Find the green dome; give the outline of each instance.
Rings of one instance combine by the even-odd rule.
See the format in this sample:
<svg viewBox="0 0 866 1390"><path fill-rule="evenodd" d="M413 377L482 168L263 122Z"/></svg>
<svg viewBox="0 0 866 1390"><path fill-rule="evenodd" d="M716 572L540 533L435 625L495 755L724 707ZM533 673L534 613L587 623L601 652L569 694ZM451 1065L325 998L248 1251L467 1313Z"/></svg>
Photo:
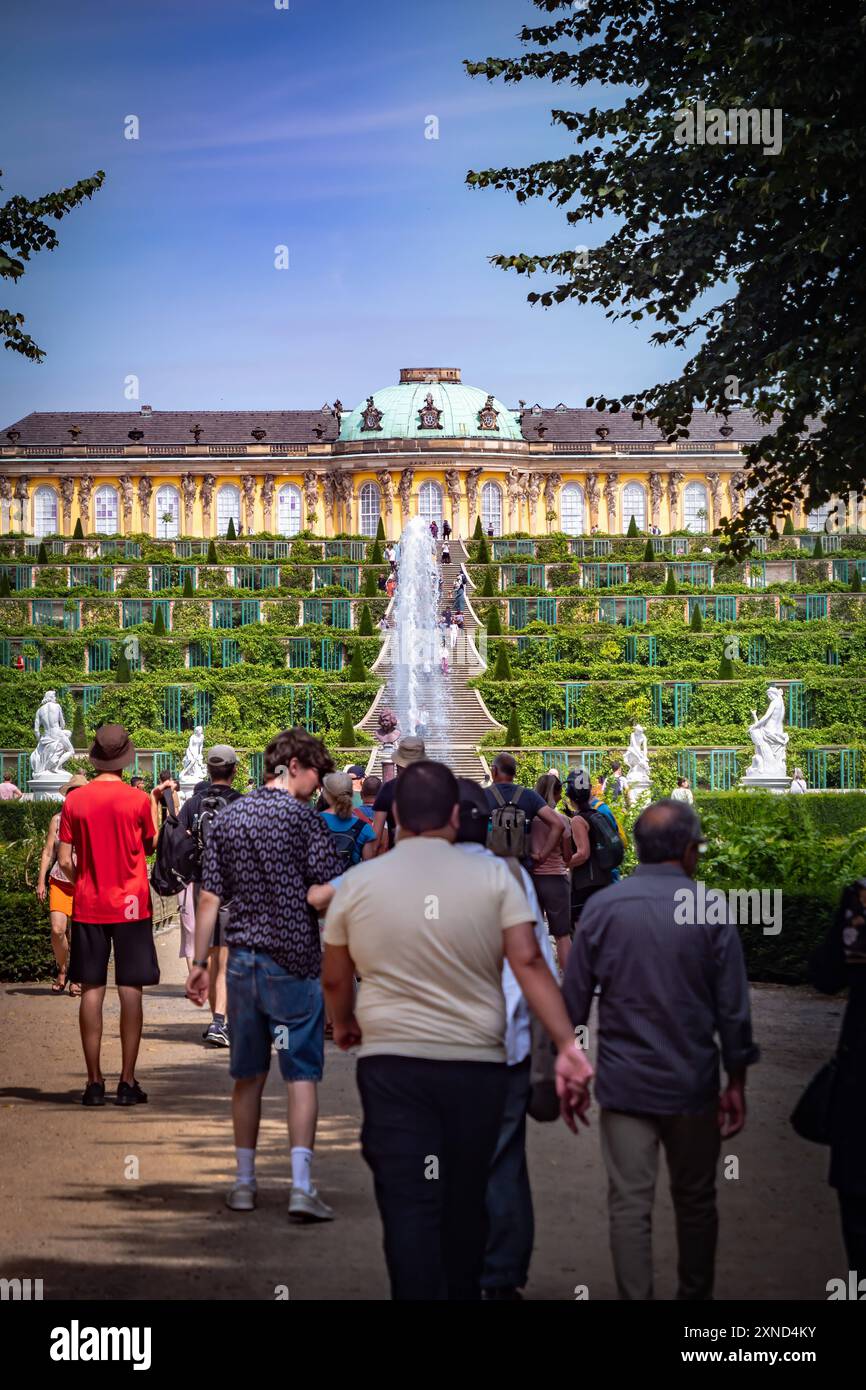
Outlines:
<svg viewBox="0 0 866 1390"><path fill-rule="evenodd" d="M375 411L381 412L380 428L363 428L369 400L362 401L356 408L342 416L339 440L344 441L383 438L477 438L521 441L523 437L518 419L501 401L481 389L461 384L458 369L441 369L453 379L437 379L438 371L432 371L424 375L425 369L403 369L400 384L380 389L370 398ZM433 421L437 410L440 428L424 426L421 413L425 407L428 395L432 398ZM482 427L480 413L491 408L497 413L495 420L496 428Z"/></svg>

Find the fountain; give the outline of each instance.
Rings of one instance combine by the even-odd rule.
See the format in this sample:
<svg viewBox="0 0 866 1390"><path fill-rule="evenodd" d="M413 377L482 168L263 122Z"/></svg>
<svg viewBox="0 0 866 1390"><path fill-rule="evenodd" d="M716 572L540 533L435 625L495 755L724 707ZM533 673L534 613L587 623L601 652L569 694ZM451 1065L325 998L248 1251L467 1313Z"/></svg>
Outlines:
<svg viewBox="0 0 866 1390"><path fill-rule="evenodd" d="M428 744L451 742L449 684L440 672L440 650L442 639L439 627L441 604L441 578L427 520L419 516L411 519L403 531L398 548L399 581L393 605L394 626L391 638L391 656L394 696L393 703L403 735L422 732Z"/></svg>

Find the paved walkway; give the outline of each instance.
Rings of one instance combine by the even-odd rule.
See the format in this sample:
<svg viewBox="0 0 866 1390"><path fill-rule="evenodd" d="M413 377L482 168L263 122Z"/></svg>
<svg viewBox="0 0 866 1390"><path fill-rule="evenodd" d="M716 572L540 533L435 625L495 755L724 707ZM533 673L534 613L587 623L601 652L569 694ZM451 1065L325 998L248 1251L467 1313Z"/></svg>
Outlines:
<svg viewBox="0 0 866 1390"><path fill-rule="evenodd" d="M278 1284L287 1286L291 1299L381 1299L388 1295L371 1180L358 1150L359 1111L352 1060L328 1043L315 1174L320 1186L339 1214L332 1226L290 1227L286 1215L288 1164L283 1094L274 1066L266 1094L258 1167L260 1206L252 1215L230 1213L221 1200L233 1168L227 1052L205 1051L199 1040L203 1015L184 1000L176 929L158 938L163 983L146 993L145 1036L138 1072L151 1103L134 1110L86 1110L78 1104L82 1083L75 1004L66 996L52 997L46 984L3 986L0 995L0 1197L3 1214L0 1276L43 1278L46 1298L271 1299ZM716 1295L723 1299L825 1299L825 1282L845 1269L834 1196L825 1184L826 1153L795 1138L786 1120L803 1082L833 1050L842 1004L802 991L760 985L754 992L755 1025L766 1060L752 1072L750 1124L729 1149L740 1157L740 1177L720 1184L722 1230ZM536 1202L537 1238L529 1298L570 1301L578 1284L587 1284L591 1300L616 1296L607 1246L604 1178L595 1126L575 1139L561 1123L530 1127L530 1166ZM657 1296L673 1296L674 1243L670 1206L665 1190L657 1207L656 1234ZM105 1069L115 1084L119 1068L116 995L107 995Z"/></svg>

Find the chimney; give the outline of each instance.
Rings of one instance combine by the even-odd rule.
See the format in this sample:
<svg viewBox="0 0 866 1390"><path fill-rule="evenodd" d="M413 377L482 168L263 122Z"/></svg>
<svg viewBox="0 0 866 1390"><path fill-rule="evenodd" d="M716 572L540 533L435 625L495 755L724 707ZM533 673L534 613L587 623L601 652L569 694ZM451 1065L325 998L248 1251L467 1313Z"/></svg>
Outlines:
<svg viewBox="0 0 866 1390"><path fill-rule="evenodd" d="M145 404L140 407L140 416L152 416L152 406Z"/></svg>

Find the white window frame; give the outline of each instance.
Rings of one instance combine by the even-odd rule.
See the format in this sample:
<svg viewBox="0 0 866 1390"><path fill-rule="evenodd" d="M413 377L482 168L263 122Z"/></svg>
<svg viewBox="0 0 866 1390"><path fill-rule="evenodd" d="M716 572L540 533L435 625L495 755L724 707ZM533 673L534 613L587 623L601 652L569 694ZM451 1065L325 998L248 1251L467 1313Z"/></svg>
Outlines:
<svg viewBox="0 0 866 1390"><path fill-rule="evenodd" d="M560 522L563 533L570 536L578 536L585 533L586 525L586 507L584 490L581 485L575 482L569 482L564 485L560 494Z"/></svg>
<svg viewBox="0 0 866 1390"><path fill-rule="evenodd" d="M642 484L633 480L624 485L621 496L622 522L622 533L626 534L628 530L632 516L634 516L636 525L640 531L647 531L647 504L646 491ZM637 511L628 499L630 491L639 496L640 501Z"/></svg>
<svg viewBox="0 0 866 1390"><path fill-rule="evenodd" d="M492 521L494 537L502 536L503 498L502 487L497 482L489 481L482 486L481 493L481 516L484 533L488 535L488 529ZM495 505L489 505L492 499Z"/></svg>
<svg viewBox="0 0 866 1390"><path fill-rule="evenodd" d="M236 535L240 530L241 502L240 488L232 484L223 484L218 488L216 500L217 536L225 536L227 532L229 519L234 519Z"/></svg>
<svg viewBox="0 0 866 1390"><path fill-rule="evenodd" d="M280 486L277 496L277 532L281 535L287 537L296 536L302 528L303 510L303 499L301 489L295 484L287 483ZM289 505L290 499L296 503L294 509Z"/></svg>
<svg viewBox="0 0 866 1390"><path fill-rule="evenodd" d="M59 500L56 490L46 485L39 485L33 495L33 533L36 538L41 540L44 536L57 533L59 529ZM50 514L47 520L45 513L45 502L50 499Z"/></svg>
<svg viewBox="0 0 866 1390"><path fill-rule="evenodd" d="M156 539L176 539L180 536L181 524L181 500L178 488L170 484L162 484L157 491L155 498L155 515ZM172 512L172 520L167 526L163 519L163 513L168 510Z"/></svg>
<svg viewBox="0 0 866 1390"><path fill-rule="evenodd" d="M367 481L361 487L359 493L359 531L362 536L375 537L378 529L378 525L381 515L382 500L380 487L375 482Z"/></svg>
<svg viewBox="0 0 866 1390"><path fill-rule="evenodd" d="M117 489L109 485L102 485L94 492L94 529L97 534L113 535L118 533L119 527L119 495ZM100 520L101 502L104 515ZM104 505L110 501L110 506Z"/></svg>
<svg viewBox="0 0 866 1390"><path fill-rule="evenodd" d="M694 481L685 486L682 498L682 509L683 513L682 528L696 534L704 534L708 531L709 517L709 496L706 484ZM707 514L703 517L698 517L696 513L702 510ZM695 504L695 499L701 493L702 499Z"/></svg>
<svg viewBox="0 0 866 1390"><path fill-rule="evenodd" d="M427 480L421 484L418 494L418 514L423 517L429 522L436 521L441 528L443 520L443 490L439 484L431 480Z"/></svg>

